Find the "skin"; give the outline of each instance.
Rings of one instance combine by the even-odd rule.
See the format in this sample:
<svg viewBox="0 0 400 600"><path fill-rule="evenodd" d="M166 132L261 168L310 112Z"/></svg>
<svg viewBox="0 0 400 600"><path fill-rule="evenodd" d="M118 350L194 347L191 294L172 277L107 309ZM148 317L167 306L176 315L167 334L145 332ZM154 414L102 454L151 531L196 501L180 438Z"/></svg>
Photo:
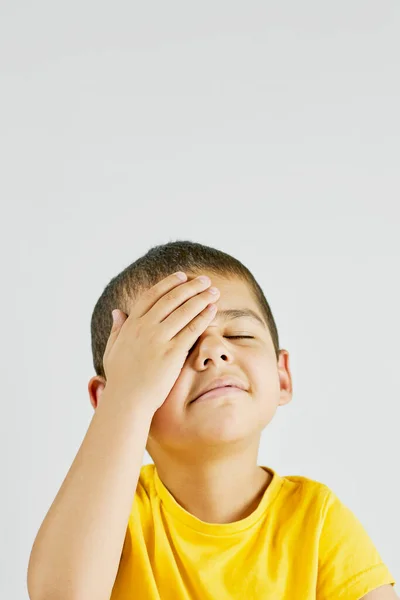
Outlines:
<svg viewBox="0 0 400 600"><path fill-rule="evenodd" d="M156 466L159 477L178 503L191 514L208 523L229 523L245 518L256 509L271 480L271 475L256 464L262 430L270 423L278 407L286 404L292 399L292 383L289 365L289 353L282 349L277 363L272 340L261 311L247 284L238 278L227 279L207 272L201 272L210 277L212 284L219 289L218 311L214 319L200 336L188 355L181 372L163 405L154 413L146 448ZM214 378L228 375L238 376L248 387L248 391L219 397L209 401L190 405L189 401ZM252 308L264 322L264 326L246 316L224 322L218 312L229 308ZM95 408L103 386L92 386L91 403ZM255 339L229 339L225 336L253 335ZM191 274L187 273L189 280L201 273Z"/></svg>
<svg viewBox="0 0 400 600"><path fill-rule="evenodd" d="M391 585L384 585L372 591L361 598L360 600L398 600L396 593Z"/></svg>

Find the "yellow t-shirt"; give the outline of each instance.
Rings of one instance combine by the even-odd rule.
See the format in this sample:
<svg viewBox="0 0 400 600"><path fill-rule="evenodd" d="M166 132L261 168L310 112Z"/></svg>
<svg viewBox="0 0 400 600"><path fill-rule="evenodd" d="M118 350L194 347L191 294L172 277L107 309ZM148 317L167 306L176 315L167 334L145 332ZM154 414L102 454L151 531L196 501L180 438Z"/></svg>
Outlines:
<svg viewBox="0 0 400 600"><path fill-rule="evenodd" d="M274 476L255 511L242 520L226 524L207 523L192 515L179 505L160 479L154 464L142 466L130 516L118 571L110 600L253 600L271 598L278 600L357 600L370 591L384 584L396 584L392 576L360 522L326 485L301 476L280 476L269 467L264 467Z"/></svg>

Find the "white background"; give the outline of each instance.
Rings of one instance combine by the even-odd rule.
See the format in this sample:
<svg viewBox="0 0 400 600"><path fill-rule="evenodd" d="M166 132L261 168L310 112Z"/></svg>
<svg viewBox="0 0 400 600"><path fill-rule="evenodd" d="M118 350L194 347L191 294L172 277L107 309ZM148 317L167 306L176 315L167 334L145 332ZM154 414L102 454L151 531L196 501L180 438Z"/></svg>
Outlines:
<svg viewBox="0 0 400 600"><path fill-rule="evenodd" d="M19 2L3 0L0 6L0 200L2 344L0 597L27 600L26 572L33 539L76 454L93 415L86 384L94 374L90 344L90 319L94 305L109 280L154 245L182 238L214 246L238 257L253 273L265 292L278 326L282 348L289 350L294 389L293 402L281 408L264 432L258 461L284 475L303 475L326 483L360 518L396 580L400 580L399 391L400 354L399 277L400 4L395 0L288 1L118 2Z"/></svg>

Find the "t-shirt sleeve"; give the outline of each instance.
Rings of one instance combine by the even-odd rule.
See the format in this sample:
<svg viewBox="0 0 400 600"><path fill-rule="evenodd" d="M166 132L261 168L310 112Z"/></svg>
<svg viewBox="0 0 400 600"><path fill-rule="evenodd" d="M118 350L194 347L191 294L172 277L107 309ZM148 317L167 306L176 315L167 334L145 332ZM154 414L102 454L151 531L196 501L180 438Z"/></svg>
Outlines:
<svg viewBox="0 0 400 600"><path fill-rule="evenodd" d="M359 600L364 595L382 585L396 583L389 570L382 560L378 552L363 526L353 513L328 487L322 515L323 520L319 543L318 563L317 600Z"/></svg>

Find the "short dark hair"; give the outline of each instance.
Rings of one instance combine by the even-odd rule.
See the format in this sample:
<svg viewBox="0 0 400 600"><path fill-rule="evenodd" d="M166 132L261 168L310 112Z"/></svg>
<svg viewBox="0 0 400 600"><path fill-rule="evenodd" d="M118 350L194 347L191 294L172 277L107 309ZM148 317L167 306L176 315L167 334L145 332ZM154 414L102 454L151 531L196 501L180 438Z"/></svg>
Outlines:
<svg viewBox="0 0 400 600"><path fill-rule="evenodd" d="M112 319L111 310L118 309L129 315L128 305L143 291L150 288L167 276L179 270L183 271L189 274L199 274L205 271L218 276L233 277L239 277L249 285L260 307L270 333L274 345L277 361L279 357L279 339L276 324L269 305L261 288L249 270L239 260L220 250L195 242L183 240L177 240L153 247L123 270L108 283L94 307L91 319L91 343L94 369L97 374L105 378L103 362L103 357L112 326Z"/></svg>

